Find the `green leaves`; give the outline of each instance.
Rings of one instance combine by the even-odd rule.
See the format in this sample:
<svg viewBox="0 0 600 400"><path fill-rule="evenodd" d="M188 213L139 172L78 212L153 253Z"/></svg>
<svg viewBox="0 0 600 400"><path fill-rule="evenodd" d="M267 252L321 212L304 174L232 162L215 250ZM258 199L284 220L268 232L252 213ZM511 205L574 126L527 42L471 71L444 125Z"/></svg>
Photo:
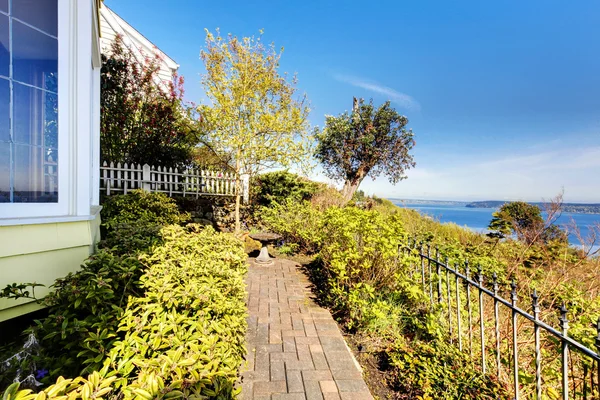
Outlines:
<svg viewBox="0 0 600 400"><path fill-rule="evenodd" d="M317 135L318 142L315 155L322 165L327 175L332 179L345 181L344 198L347 203L366 175L375 178L382 174L386 176L392 184L406 178L405 171L415 165L413 157L409 152L415 144L412 131L404 129L408 122L407 118L397 113L390 105L389 101L375 109L372 100L367 104L356 99L351 115L346 112L337 116L326 116L325 129Z"/></svg>
<svg viewBox="0 0 600 400"><path fill-rule="evenodd" d="M140 61L124 43L118 35L114 42L109 56L102 55L101 84L100 152L103 160L108 161L176 167L189 164L198 135L197 124L193 110L183 102L183 78L175 76L172 82L168 83L158 76L161 62L157 55Z"/></svg>
<svg viewBox="0 0 600 400"><path fill-rule="evenodd" d="M203 129L217 154L232 167L236 175L248 174L252 176L266 169L277 167L288 167L296 165L307 167L313 141L308 119L309 107L305 96L296 98L296 78L289 82L286 76L279 75L279 62L281 55L273 45L265 46L260 38L246 37L239 39L231 35L225 38L207 31L205 49L200 53L207 72L202 78L208 102L198 107L198 111L202 116ZM239 230L239 204L236 204L236 230Z"/></svg>
<svg viewBox="0 0 600 400"><path fill-rule="evenodd" d="M124 249L102 249L84 263L81 270L56 281L53 293L44 300L50 307L48 317L40 321L34 330L41 339L43 354L35 360L49 370L51 379L45 378L45 384L60 375L75 376L82 372L91 374L86 378L64 379L60 377L42 392L35 394L12 385L5 393L5 398L14 399L78 398L87 399L106 397L159 399L166 398L233 398L236 392L233 387L245 353L246 314L244 277L247 270L246 257L241 241L230 235L217 233L212 229L193 225L185 227L171 225L150 233L156 237L151 247ZM117 236L123 226L118 226L110 233L114 240ZM165 218L178 218L168 212Z"/></svg>

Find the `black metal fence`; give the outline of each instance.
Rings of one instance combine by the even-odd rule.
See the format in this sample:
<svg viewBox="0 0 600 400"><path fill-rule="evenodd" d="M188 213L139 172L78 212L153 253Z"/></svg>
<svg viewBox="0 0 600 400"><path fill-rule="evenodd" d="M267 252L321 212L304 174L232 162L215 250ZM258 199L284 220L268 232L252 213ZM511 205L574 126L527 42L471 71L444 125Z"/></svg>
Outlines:
<svg viewBox="0 0 600 400"><path fill-rule="evenodd" d="M540 319L540 307L538 295L534 289L531 298L531 314L518 306L517 284L513 281L509 284L510 301L501 296L502 288L496 273L486 279L479 266L473 278L468 261L461 265L456 263L452 267L447 257L441 262L439 251L423 244L410 240L404 251L417 256L418 261L410 268L414 278L422 284L423 292L428 295L432 307L438 307L445 317L449 341L464 351L468 340L468 349L472 358L484 373L497 374L498 378L512 383L515 399L560 399L579 398L587 400L600 399L600 318L597 323L595 343L598 353L568 336L569 325L567 317L568 311L564 305L560 308L557 320L561 329L556 329ZM486 281L491 283L491 288L485 286ZM479 335L474 339L475 330ZM472 299L474 290L476 297Z"/></svg>

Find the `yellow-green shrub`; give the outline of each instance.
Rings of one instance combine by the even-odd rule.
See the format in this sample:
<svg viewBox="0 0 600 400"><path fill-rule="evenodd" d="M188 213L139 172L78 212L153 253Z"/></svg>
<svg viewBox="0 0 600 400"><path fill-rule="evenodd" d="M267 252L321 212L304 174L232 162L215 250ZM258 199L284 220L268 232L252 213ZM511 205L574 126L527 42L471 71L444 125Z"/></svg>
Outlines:
<svg viewBox="0 0 600 400"><path fill-rule="evenodd" d="M318 251L323 240L323 236L320 227L322 220L322 212L312 207L310 202L306 201L300 202L295 202L291 200L287 200L282 203L273 202L270 207L262 207L260 214L260 219L262 223L267 229L282 235L284 241L297 244L300 250L309 253L314 253Z"/></svg>
<svg viewBox="0 0 600 400"><path fill-rule="evenodd" d="M107 232L125 224L139 223L162 226L172 224L179 224L189 219L189 215L184 213L179 212L176 202L163 193L157 192L149 192L139 189L130 192L124 195L117 195L109 197L103 203L103 208L101 213L102 223L102 228Z"/></svg>
<svg viewBox="0 0 600 400"><path fill-rule="evenodd" d="M128 296L124 310L110 315L115 320L97 317L97 333L91 329L81 334L79 346L89 346L91 350L102 350L92 354L80 352L84 364L99 370L84 378L67 379L59 378L55 383L39 393L18 389L18 385L11 385L4 394L5 399L81 398L86 399L106 397L132 398L231 398L235 395L233 386L244 355L245 313L245 291L243 280L246 271L245 256L241 242L229 235L216 233L212 228L201 229L196 225L184 228L179 226L164 227L160 234L162 242L138 258L143 272L139 278L138 292L125 292ZM113 324L118 323L118 332L99 338L98 333L102 334L102 323ZM105 303L110 307L119 296L108 296ZM104 349L99 349L98 343L106 345Z"/></svg>

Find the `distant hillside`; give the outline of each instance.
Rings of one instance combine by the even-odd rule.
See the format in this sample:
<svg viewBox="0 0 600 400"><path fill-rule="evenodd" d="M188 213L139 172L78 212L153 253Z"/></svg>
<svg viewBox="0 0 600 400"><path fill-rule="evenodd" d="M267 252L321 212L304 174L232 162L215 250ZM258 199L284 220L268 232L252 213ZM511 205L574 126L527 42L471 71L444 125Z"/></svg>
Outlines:
<svg viewBox="0 0 600 400"><path fill-rule="evenodd" d="M600 204L591 204L569 203L563 203L562 206L563 212L573 213L592 214L600 214ZM508 201L498 201L492 200L490 201L483 201L473 202L466 204L466 207L471 208L498 208ZM544 210L544 206L548 203L537 202L533 202L529 204L536 205Z"/></svg>
<svg viewBox="0 0 600 400"><path fill-rule="evenodd" d="M390 198L388 199L396 204L410 204L415 205L419 204L428 205L444 205L461 207L466 206L469 202L454 201L434 200L412 199L406 199Z"/></svg>

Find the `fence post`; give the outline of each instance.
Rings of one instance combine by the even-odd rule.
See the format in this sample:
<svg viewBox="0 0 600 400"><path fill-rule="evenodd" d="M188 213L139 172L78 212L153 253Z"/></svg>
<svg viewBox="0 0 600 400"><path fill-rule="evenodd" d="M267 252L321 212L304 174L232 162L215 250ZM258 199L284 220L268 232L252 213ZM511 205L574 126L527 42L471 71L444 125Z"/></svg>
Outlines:
<svg viewBox="0 0 600 400"><path fill-rule="evenodd" d="M151 190L151 169L149 165L148 164L144 164L142 168L143 172L142 181L143 179L142 187L144 191L146 191L150 192Z"/></svg>
<svg viewBox="0 0 600 400"><path fill-rule="evenodd" d="M483 277L483 273L480 263L478 266L479 301L480 325L480 335L481 347L482 369L483 373L485 374L487 370L486 359L486 351L484 329L484 315L483 292L483 283L484 279Z"/></svg>
<svg viewBox="0 0 600 400"><path fill-rule="evenodd" d="M429 290L430 303L432 307L433 305L433 289L432 284L433 286L432 279L431 256L431 246L428 242L427 247L427 266L428 270Z"/></svg>
<svg viewBox="0 0 600 400"><path fill-rule="evenodd" d="M439 248L436 246L435 250L436 254L436 258L435 262L436 266L436 272L438 280L437 284L438 304L441 304L443 300L442 295L442 282L441 271L439 255Z"/></svg>
<svg viewBox="0 0 600 400"><path fill-rule="evenodd" d="M532 296L532 307L534 318L534 329L535 351L536 380L536 399L540 400L542 399L541 376L541 359L540 338L539 325L536 323L539 319L540 308L539 305L539 298L536 290L534 289Z"/></svg>
<svg viewBox="0 0 600 400"><path fill-rule="evenodd" d="M597 321L596 330L597 328L597 335L595 340L595 344L597 349L597 352L600 353L600 316ZM597 382L596 387L599 392L600 392L600 361L598 361L597 364ZM593 382L593 377L592 379L592 384Z"/></svg>
<svg viewBox="0 0 600 400"><path fill-rule="evenodd" d="M242 187L242 196L244 204L247 204L249 201L249 174L243 174L241 175Z"/></svg>
<svg viewBox="0 0 600 400"><path fill-rule="evenodd" d="M426 295L426 290L425 275L424 254L423 255L424 249L424 245L422 241L420 242L419 253L421 269L421 277L423 294Z"/></svg>
<svg viewBox="0 0 600 400"><path fill-rule="evenodd" d="M568 372L568 345L567 341L563 339L562 342L562 379L563 399L568 400L569 396L568 389L569 391ZM568 334L568 330L569 326L567 316L567 310L565 304L563 303L560 310L560 323L562 330L562 334L565 339Z"/></svg>
<svg viewBox="0 0 600 400"><path fill-rule="evenodd" d="M471 277L470 274L470 269L468 259L465 262L465 268L466 282L465 280L466 288L467 303L468 315L468 322L469 326L468 329L469 345L469 349L470 357L473 358L473 339L472 316L472 308L470 292L470 285L469 281Z"/></svg>
<svg viewBox="0 0 600 400"><path fill-rule="evenodd" d="M459 284L459 264L455 262L455 280L456 298L457 320L457 332L459 347L460 352L463 350L462 341L462 331L461 310L461 306Z"/></svg>
<svg viewBox="0 0 600 400"><path fill-rule="evenodd" d="M449 263L449 258L445 257L446 282L447 293L448 313L449 328L450 344L453 344L453 332L452 321L451 300L450 277L449 268L450 264Z"/></svg>
<svg viewBox="0 0 600 400"><path fill-rule="evenodd" d="M497 297L498 297L499 286L497 278L497 274L495 271L493 274L494 312L495 326L496 352L497 376L500 379L501 367L500 344L499 312L499 306Z"/></svg>
<svg viewBox="0 0 600 400"><path fill-rule="evenodd" d="M513 372L514 386L515 396L515 400L519 400L520 395L519 390L519 376L518 372L519 368L518 359L518 349L517 326L517 312L514 310L517 306L517 300L518 300L516 287L517 288L516 282L513 280L511 284L511 293L512 315L513 344L514 371Z"/></svg>

